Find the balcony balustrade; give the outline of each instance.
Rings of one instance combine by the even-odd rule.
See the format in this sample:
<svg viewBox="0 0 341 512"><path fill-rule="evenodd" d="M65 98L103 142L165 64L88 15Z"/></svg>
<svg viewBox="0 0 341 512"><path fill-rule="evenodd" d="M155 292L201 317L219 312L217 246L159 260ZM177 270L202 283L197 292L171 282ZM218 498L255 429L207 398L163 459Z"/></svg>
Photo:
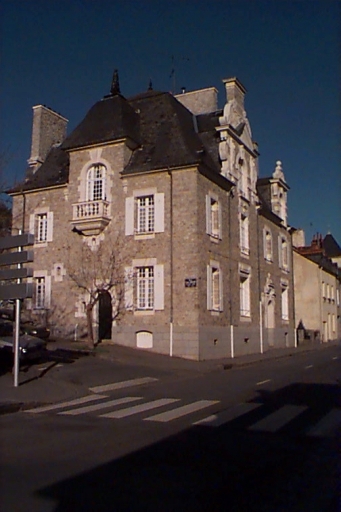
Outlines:
<svg viewBox="0 0 341 512"><path fill-rule="evenodd" d="M97 200L95 201L90 201L80 202L73 204L73 214L71 223L73 224L76 229L86 235L97 235L107 226L110 221L109 212L109 202L102 200Z"/></svg>

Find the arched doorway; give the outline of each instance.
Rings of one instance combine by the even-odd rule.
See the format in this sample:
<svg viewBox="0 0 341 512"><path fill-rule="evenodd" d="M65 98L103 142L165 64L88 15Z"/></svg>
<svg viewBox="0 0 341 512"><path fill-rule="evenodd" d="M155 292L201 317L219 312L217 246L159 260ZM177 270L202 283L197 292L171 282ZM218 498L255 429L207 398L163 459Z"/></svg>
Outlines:
<svg viewBox="0 0 341 512"><path fill-rule="evenodd" d="M111 339L112 321L112 305L110 292L104 291L99 294L98 319L98 341L105 339Z"/></svg>

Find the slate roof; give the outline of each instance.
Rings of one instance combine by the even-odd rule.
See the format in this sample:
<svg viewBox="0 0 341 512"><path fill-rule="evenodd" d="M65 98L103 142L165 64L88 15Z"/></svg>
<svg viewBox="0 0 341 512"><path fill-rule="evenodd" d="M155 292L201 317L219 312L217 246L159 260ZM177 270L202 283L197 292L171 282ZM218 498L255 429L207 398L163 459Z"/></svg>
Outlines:
<svg viewBox="0 0 341 512"><path fill-rule="evenodd" d="M108 96L97 102L89 111L83 120L64 141L62 144L62 149L68 150L100 143L103 143L127 137L140 144L139 129L139 116L121 94Z"/></svg>
<svg viewBox="0 0 341 512"><path fill-rule="evenodd" d="M53 146L42 165L33 173L32 169L28 168L26 172L26 177L25 181L7 192L12 193L37 189L45 187L60 185L67 183L69 174L69 154L61 149L60 145L54 147Z"/></svg>
<svg viewBox="0 0 341 512"><path fill-rule="evenodd" d="M194 165L198 165L206 176L214 176L217 180L229 181L220 175L221 169L218 150L219 134L215 131L221 111L196 117L170 93L151 90L128 99L119 94L112 94L97 102L88 112L81 122L63 142L60 147L52 149L39 169L33 174L31 170L27 171L25 182L9 192L41 188L58 184L67 183L69 167L68 151L92 145L105 143L127 137L132 143L131 147L135 148L128 164L122 172L122 176L154 170Z"/></svg>
<svg viewBox="0 0 341 512"><path fill-rule="evenodd" d="M322 244L326 255L331 258L341 256L341 248L335 239L331 234L327 234L324 238Z"/></svg>

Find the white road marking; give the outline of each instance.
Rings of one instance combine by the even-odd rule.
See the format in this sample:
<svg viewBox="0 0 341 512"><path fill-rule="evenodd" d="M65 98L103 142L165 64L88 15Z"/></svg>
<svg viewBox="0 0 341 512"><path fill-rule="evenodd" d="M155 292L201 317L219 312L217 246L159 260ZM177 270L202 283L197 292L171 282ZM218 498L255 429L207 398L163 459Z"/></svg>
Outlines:
<svg viewBox="0 0 341 512"><path fill-rule="evenodd" d="M338 356L336 356L331 359L336 360L338 359Z"/></svg>
<svg viewBox="0 0 341 512"><path fill-rule="evenodd" d="M313 368L313 365L308 365L304 368L307 369Z"/></svg>
<svg viewBox="0 0 341 512"><path fill-rule="evenodd" d="M159 379L148 377L143 377L145 378L140 378L124 381L106 384L106 385L97 386L89 388L92 392L96 393L100 393L114 390L126 388L128 387L141 385L152 382L156 381Z"/></svg>
<svg viewBox="0 0 341 512"><path fill-rule="evenodd" d="M259 383L256 383L257 386L260 385L270 382L271 382L271 379L266 379L266 380L258 382Z"/></svg>
<svg viewBox="0 0 341 512"><path fill-rule="evenodd" d="M133 401L141 400L144 397L126 397L117 399L91 405L65 411L59 412L58 415L73 415L73 416L82 414L106 408L123 404Z"/></svg>
<svg viewBox="0 0 341 512"><path fill-rule="evenodd" d="M337 429L341 429L341 409L334 408L321 420L314 426L307 431L307 436L320 437L327 437L331 436L336 433Z"/></svg>
<svg viewBox="0 0 341 512"><path fill-rule="evenodd" d="M100 416L100 417L111 418L123 418L155 408L161 407L180 400L181 399L160 399L138 405L128 408L122 409L118 411L114 411Z"/></svg>
<svg viewBox="0 0 341 512"><path fill-rule="evenodd" d="M214 404L219 403L216 399L215 401L211 400L201 400L178 408L146 418L145 417L145 421L149 421L166 422L176 419L191 413L208 407Z"/></svg>
<svg viewBox="0 0 341 512"><path fill-rule="evenodd" d="M40 367L39 366L38 371L43 371L47 369L49 367Z"/></svg>
<svg viewBox="0 0 341 512"><path fill-rule="evenodd" d="M84 403L85 403L102 399L108 397L105 395L99 395L93 394L87 396L76 399L66 402L51 405L47 406L44 406L29 410L24 411L32 414L42 413L40 412L45 412L62 408L70 407Z"/></svg>
<svg viewBox="0 0 341 512"><path fill-rule="evenodd" d="M249 430L271 432L275 432L279 429L285 425L308 408L307 406L285 405L278 410L259 421L249 427Z"/></svg>
<svg viewBox="0 0 341 512"><path fill-rule="evenodd" d="M233 420L257 408L263 404L249 403L240 403L230 408L215 415L213 415L193 423L194 425L207 424L211 426L217 427L228 422Z"/></svg>

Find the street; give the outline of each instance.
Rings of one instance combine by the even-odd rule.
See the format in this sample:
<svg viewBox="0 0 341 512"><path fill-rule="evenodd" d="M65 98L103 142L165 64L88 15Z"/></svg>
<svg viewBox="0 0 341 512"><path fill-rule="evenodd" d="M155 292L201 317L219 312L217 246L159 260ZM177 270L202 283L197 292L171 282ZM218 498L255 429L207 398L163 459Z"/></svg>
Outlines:
<svg viewBox="0 0 341 512"><path fill-rule="evenodd" d="M323 349L242 366L203 372L130 365L93 359L75 361L67 370L83 383L84 394L60 402L41 405L1 417L1 512L130 511L253 511L276 512L281 511L340 512L341 353L339 345Z"/></svg>

